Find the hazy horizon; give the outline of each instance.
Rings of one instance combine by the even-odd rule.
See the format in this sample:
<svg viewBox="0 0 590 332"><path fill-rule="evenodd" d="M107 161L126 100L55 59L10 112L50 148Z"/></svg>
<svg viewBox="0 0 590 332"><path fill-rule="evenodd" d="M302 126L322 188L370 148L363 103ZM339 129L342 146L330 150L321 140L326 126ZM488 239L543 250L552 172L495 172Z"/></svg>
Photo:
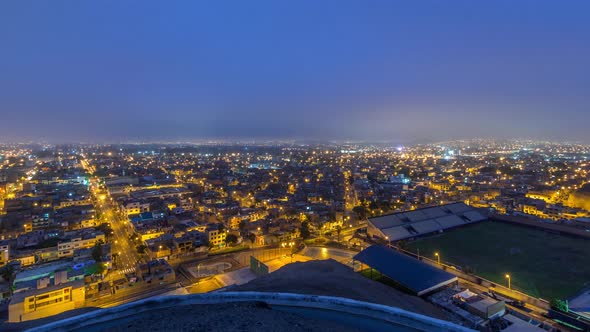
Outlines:
<svg viewBox="0 0 590 332"><path fill-rule="evenodd" d="M502 1L489 2L455 1L452 6L445 2L354 1L244 2L100 2L59 1L27 3L20 1L0 3L0 37L3 42L0 58L0 141L45 141L50 143L81 142L98 143L209 140L297 140L387 142L409 144L481 137L520 138L590 143L587 127L590 116L590 27L588 2Z"/></svg>

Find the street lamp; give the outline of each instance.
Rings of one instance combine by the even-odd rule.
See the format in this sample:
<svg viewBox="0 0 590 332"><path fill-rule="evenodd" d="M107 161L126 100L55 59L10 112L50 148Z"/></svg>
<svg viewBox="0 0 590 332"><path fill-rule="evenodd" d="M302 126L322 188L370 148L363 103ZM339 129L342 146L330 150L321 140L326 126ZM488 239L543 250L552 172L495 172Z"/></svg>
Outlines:
<svg viewBox="0 0 590 332"><path fill-rule="evenodd" d="M295 244L294 242L290 242L290 243L284 245L288 245L291 250L290 251L291 264L293 261L293 247Z"/></svg>
<svg viewBox="0 0 590 332"><path fill-rule="evenodd" d="M437 261L439 265L441 264L440 257L439 253L437 252L436 251L434 255L437 257Z"/></svg>
<svg viewBox="0 0 590 332"><path fill-rule="evenodd" d="M388 247L391 247L391 242L389 237L387 236L385 237L388 242Z"/></svg>
<svg viewBox="0 0 590 332"><path fill-rule="evenodd" d="M511 278L510 274L506 274L505 277L507 280L508 284L508 288L511 289Z"/></svg>

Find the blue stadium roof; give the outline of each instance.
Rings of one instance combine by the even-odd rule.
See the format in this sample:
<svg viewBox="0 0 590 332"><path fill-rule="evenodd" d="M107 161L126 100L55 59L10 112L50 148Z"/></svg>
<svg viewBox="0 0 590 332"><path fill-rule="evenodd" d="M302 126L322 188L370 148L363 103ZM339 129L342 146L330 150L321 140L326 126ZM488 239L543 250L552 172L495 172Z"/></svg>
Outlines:
<svg viewBox="0 0 590 332"><path fill-rule="evenodd" d="M374 245L364 250L355 256L354 259L363 263L378 271L399 284L418 295L422 295L456 281L457 277L452 274L420 261L416 259L389 248L379 245Z"/></svg>

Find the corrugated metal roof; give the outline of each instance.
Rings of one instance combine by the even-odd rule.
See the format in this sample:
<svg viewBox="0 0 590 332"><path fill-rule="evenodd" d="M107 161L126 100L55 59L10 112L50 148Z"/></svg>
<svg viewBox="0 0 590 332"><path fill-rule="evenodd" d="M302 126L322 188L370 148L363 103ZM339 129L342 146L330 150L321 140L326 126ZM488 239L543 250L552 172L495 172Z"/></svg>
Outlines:
<svg viewBox="0 0 590 332"><path fill-rule="evenodd" d="M389 236L391 241L412 237L429 234L436 231L464 225L473 222L482 221L488 219L475 209L461 202L458 202L440 206L424 208L416 210L394 213L377 217L369 218L369 223L382 232L385 236ZM400 226L412 226L416 231L416 233L396 229ZM386 233L397 233L391 235ZM390 230L390 228L395 228L395 230Z"/></svg>
<svg viewBox="0 0 590 332"><path fill-rule="evenodd" d="M404 223L401 219L395 215L388 215L380 217L376 217L372 219L372 223L378 228L384 229L400 225Z"/></svg>
<svg viewBox="0 0 590 332"><path fill-rule="evenodd" d="M440 224L433 220L424 220L426 221L417 222L412 224L412 227L421 234L425 234L435 232L443 229L443 228Z"/></svg>
<svg viewBox="0 0 590 332"><path fill-rule="evenodd" d="M423 294L449 284L457 280L456 276L389 248L379 245L374 245L364 250L353 258L375 269L389 278L393 280L409 290L419 295Z"/></svg>
<svg viewBox="0 0 590 332"><path fill-rule="evenodd" d="M428 216L423 213L419 210L416 210L412 211L404 212L403 215L411 221L414 222L424 220L428 218Z"/></svg>
<svg viewBox="0 0 590 332"><path fill-rule="evenodd" d="M446 215L448 215L449 214L439 207L434 207L430 208L426 208L421 211L430 218L435 218L442 217Z"/></svg>
<svg viewBox="0 0 590 332"><path fill-rule="evenodd" d="M478 212L476 211L470 211L464 213L464 216L468 218L471 222L475 222L485 220L486 218Z"/></svg>
<svg viewBox="0 0 590 332"><path fill-rule="evenodd" d="M407 238L413 236L402 226L396 226L398 227L394 227L383 230L382 231L389 239L391 241L396 241Z"/></svg>
<svg viewBox="0 0 590 332"><path fill-rule="evenodd" d="M444 217L436 219L438 223L442 225L444 229L454 227L466 224L466 222L461 218L455 215L449 215Z"/></svg>
<svg viewBox="0 0 590 332"><path fill-rule="evenodd" d="M459 203L450 204L443 206L448 209L454 214L459 214L472 210L472 208L463 203Z"/></svg>

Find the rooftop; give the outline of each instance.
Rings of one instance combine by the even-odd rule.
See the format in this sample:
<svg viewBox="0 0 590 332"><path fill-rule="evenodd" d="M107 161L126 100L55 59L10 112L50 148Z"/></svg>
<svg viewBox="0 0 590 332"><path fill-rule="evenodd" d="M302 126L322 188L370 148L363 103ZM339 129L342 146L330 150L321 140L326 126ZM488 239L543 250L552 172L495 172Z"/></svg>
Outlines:
<svg viewBox="0 0 590 332"><path fill-rule="evenodd" d="M368 219L370 225L379 230L383 235L383 237L388 237L392 241L396 241L408 238L427 234L488 219L476 209L468 206L462 202L458 202L434 207L430 207L409 211L390 214Z"/></svg>
<svg viewBox="0 0 590 332"><path fill-rule="evenodd" d="M378 245L373 245L355 256L354 259L363 263L378 271L399 284L418 295L422 295L448 284L457 281L457 277L449 273L422 262L414 258L408 256L386 247Z"/></svg>

